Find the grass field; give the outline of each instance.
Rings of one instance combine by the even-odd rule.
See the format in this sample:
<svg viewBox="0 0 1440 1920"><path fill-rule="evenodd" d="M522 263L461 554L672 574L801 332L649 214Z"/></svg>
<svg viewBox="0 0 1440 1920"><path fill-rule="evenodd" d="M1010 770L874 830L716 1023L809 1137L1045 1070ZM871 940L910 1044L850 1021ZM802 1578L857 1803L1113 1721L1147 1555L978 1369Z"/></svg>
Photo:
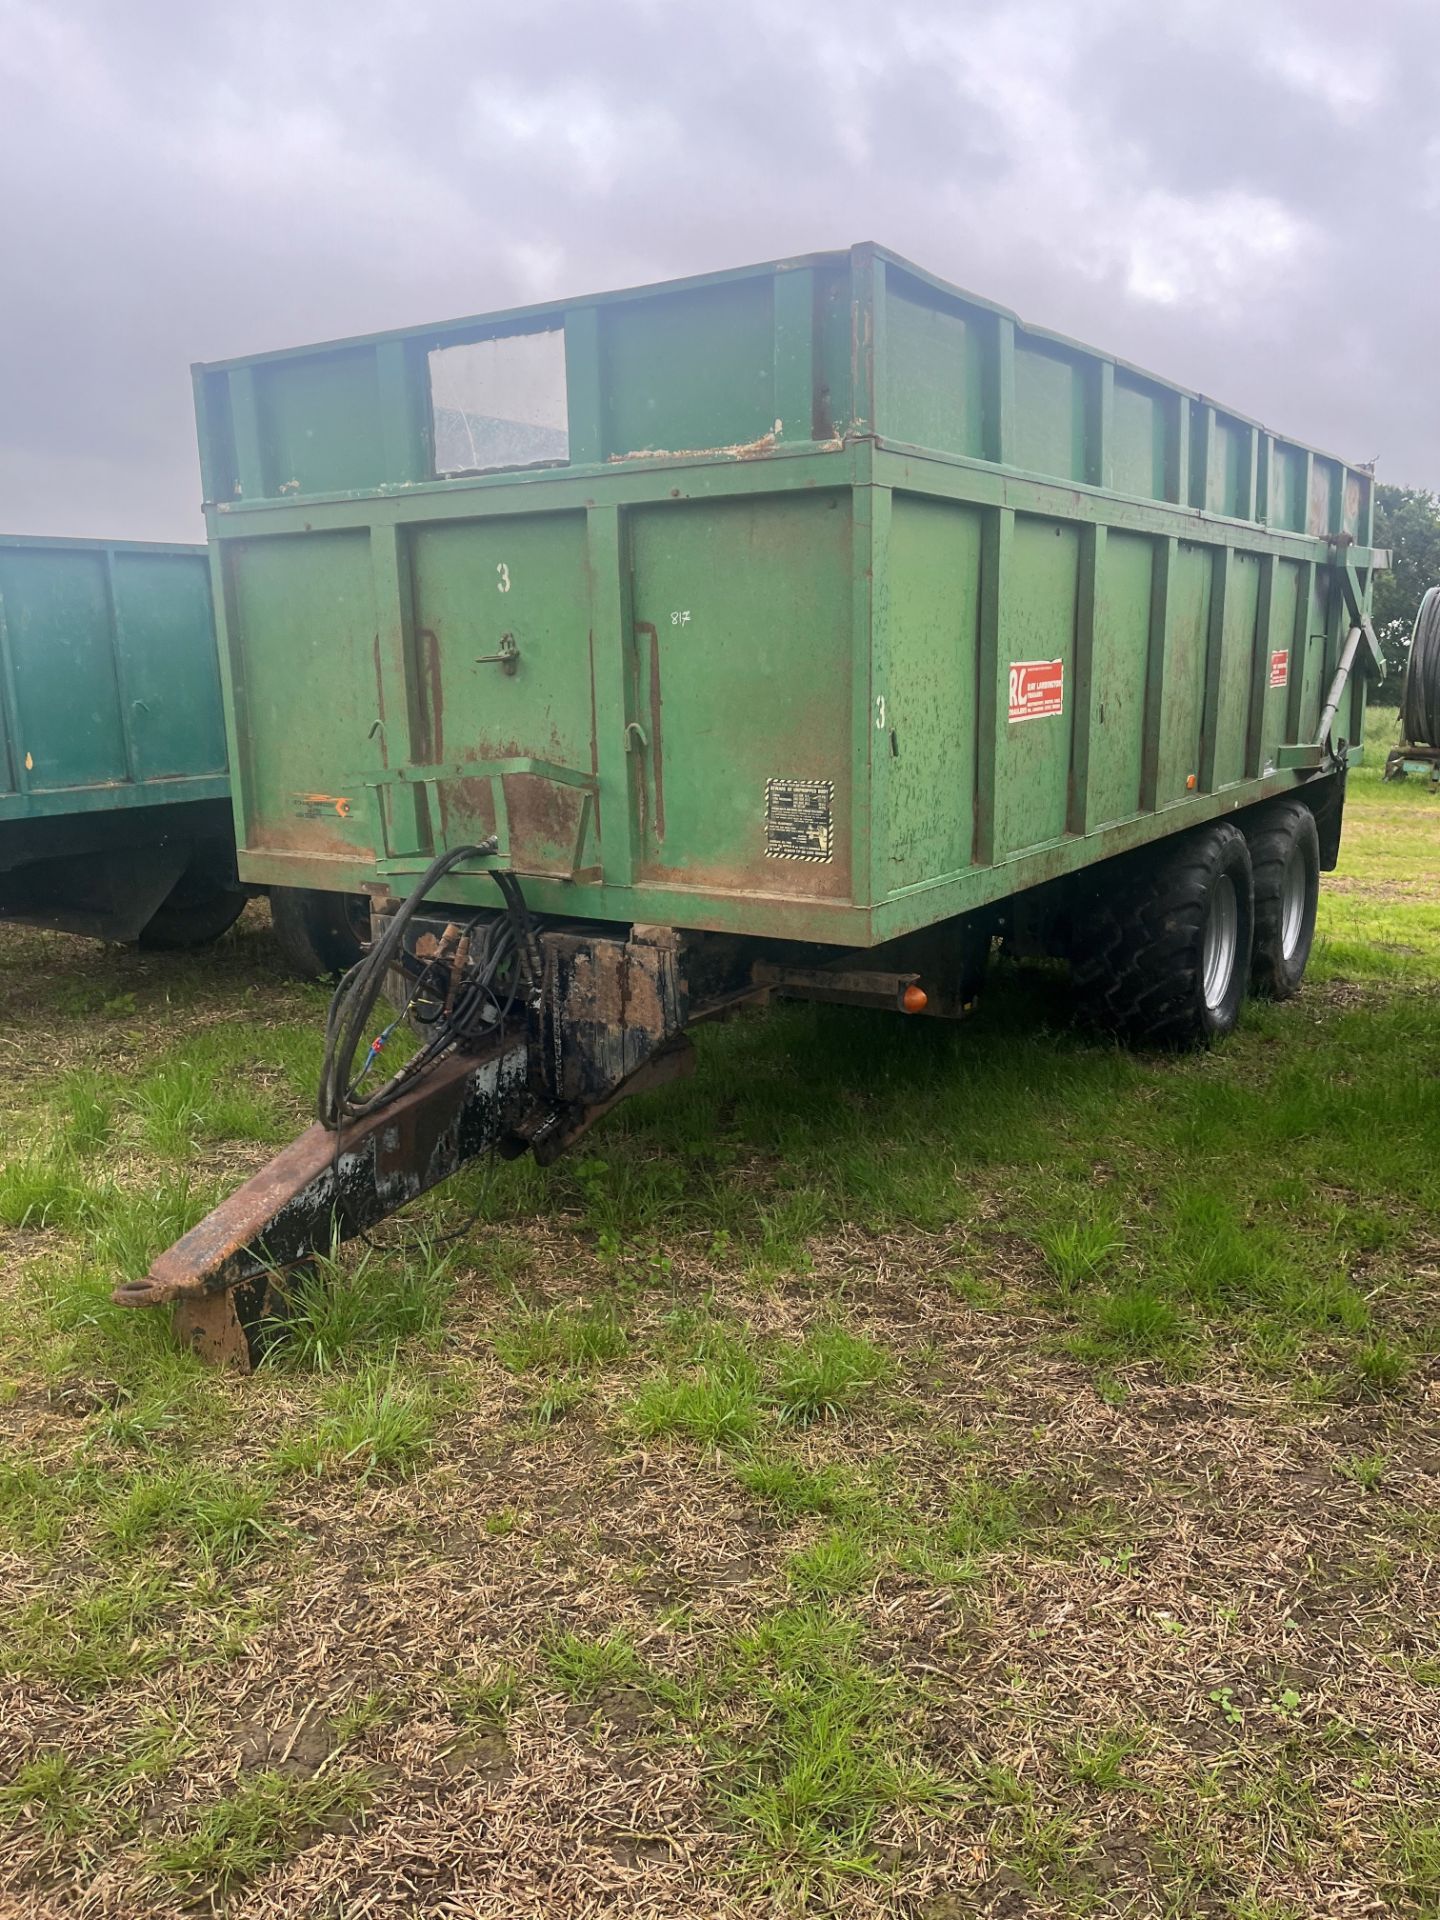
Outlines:
<svg viewBox="0 0 1440 1920"><path fill-rule="evenodd" d="M1376 746L1358 774L1307 990L1206 1058L1132 1057L1072 1031L1061 972L999 965L979 1015L963 1029L799 1007L701 1032L698 1076L620 1111L566 1164L477 1172L343 1256L303 1297L261 1372L244 1381L207 1374L171 1349L164 1319L111 1308L107 1295L307 1119L325 996L279 980L262 911L207 956L177 961L7 928L0 940L3 1278L0 1313L0 1911L7 1915L470 1916L1211 1915L1255 1920L1440 1910L1440 799L1380 785Z"/></svg>

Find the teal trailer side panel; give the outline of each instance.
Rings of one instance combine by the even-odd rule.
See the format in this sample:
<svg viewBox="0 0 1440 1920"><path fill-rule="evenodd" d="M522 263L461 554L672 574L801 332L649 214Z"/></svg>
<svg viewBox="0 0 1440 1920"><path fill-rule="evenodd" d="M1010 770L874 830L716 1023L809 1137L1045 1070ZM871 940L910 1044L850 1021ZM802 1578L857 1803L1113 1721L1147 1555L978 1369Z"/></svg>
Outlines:
<svg viewBox="0 0 1440 1920"><path fill-rule="evenodd" d="M4 537L0 539L0 730L3 734L1 821L228 797L229 789L222 703L206 549L197 547Z"/></svg>
<svg viewBox="0 0 1440 1920"><path fill-rule="evenodd" d="M15 746L33 789L48 790L118 785L131 776L118 679L118 665L104 554L11 549L0 553L0 592L6 607L6 629L16 698Z"/></svg>
<svg viewBox="0 0 1440 1920"><path fill-rule="evenodd" d="M227 757L216 648L201 643L213 630L208 568L166 554L133 549L116 550L113 560L114 609L130 713L129 727L136 778L144 782L227 773Z"/></svg>

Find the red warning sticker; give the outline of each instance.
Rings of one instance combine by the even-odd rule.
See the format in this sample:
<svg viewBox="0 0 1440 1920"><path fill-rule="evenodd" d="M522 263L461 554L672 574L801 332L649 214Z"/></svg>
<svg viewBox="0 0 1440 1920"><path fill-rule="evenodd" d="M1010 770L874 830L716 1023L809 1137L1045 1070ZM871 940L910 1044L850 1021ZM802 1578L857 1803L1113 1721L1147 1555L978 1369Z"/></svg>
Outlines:
<svg viewBox="0 0 1440 1920"><path fill-rule="evenodd" d="M1270 668L1269 685L1272 689L1286 687L1288 682L1289 649L1273 650L1270 657Z"/></svg>
<svg viewBox="0 0 1440 1920"><path fill-rule="evenodd" d="M1058 659L1050 661L1026 661L1012 663L1009 669L1009 719L1011 723L1062 713L1064 702L1064 662Z"/></svg>

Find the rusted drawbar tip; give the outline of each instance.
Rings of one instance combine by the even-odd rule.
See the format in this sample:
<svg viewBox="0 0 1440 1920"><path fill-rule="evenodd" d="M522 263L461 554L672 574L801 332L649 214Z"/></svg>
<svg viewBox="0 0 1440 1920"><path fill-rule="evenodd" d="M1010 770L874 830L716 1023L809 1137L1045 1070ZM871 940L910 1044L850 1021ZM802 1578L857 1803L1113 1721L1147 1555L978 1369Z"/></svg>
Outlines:
<svg viewBox="0 0 1440 1920"><path fill-rule="evenodd" d="M117 1285L111 1297L119 1306L172 1306L181 1343L212 1363L249 1366L256 1334L270 1307L277 1277L368 1228L446 1178L523 1122L532 1101L527 1084L527 1044L523 1034L498 1034L483 1052L456 1053L440 1061L413 1087L375 1114L351 1125L340 1135L315 1124L156 1260L145 1277Z"/></svg>

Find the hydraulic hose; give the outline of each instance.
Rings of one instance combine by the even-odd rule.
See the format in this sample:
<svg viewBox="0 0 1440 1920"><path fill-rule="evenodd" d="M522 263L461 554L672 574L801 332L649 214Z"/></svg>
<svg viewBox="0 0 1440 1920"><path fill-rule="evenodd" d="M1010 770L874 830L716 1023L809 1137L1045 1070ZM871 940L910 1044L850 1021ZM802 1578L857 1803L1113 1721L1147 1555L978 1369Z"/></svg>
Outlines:
<svg viewBox="0 0 1440 1920"><path fill-rule="evenodd" d="M445 1008L431 1021L425 1043L393 1076L362 1098L357 1091L372 1052L379 1052L379 1042L368 1042L373 1014L391 969L403 961L405 932L431 889L460 862L494 852L493 843L486 846L464 845L447 850L433 861L409 896L389 919L372 947L336 986L327 1017L324 1058L317 1096L317 1116L323 1126L335 1131L391 1102L426 1067L466 1037L504 1017L514 996L514 982L502 1002L497 986L507 969L534 979L538 944L518 883L510 873L491 870L506 906L498 937L485 941L483 963L466 982L454 1008ZM357 1076L354 1062L363 1045L367 1058Z"/></svg>

